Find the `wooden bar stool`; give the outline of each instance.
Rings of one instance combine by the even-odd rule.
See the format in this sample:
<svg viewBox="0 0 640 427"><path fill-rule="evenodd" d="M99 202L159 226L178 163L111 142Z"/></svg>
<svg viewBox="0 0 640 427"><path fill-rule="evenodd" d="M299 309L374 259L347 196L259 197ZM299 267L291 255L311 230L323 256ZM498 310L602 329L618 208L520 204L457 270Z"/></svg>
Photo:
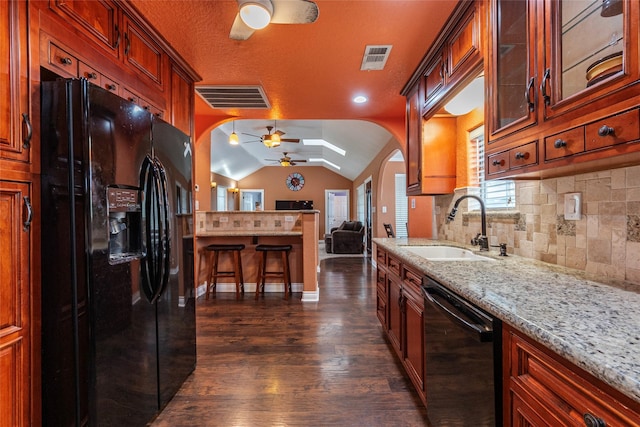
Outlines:
<svg viewBox="0 0 640 427"><path fill-rule="evenodd" d="M206 299L209 299L209 293L213 291L214 298L218 278L225 277L234 277L236 285L236 296L239 297L241 293L244 294L244 280L242 267L241 252L245 248L245 244L210 244L203 249L209 254L208 283L206 294ZM233 267L233 271L219 271L218 268L219 255L222 253L228 253L232 255Z"/></svg>
<svg viewBox="0 0 640 427"><path fill-rule="evenodd" d="M255 250L262 253L259 264L257 280L256 281L256 291L255 298L258 299L260 292L264 293L265 283L266 277L281 278L284 284L285 298L287 300L291 291L291 280L289 262L289 253L292 249L292 245L270 245L262 244L256 246ZM267 271L267 257L268 253L280 254L282 269L278 271Z"/></svg>

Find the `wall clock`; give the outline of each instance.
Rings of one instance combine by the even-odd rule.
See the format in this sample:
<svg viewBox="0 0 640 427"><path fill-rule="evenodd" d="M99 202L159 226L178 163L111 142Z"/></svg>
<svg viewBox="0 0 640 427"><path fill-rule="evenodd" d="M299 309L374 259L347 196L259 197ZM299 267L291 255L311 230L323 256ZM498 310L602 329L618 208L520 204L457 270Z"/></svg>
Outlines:
<svg viewBox="0 0 640 427"><path fill-rule="evenodd" d="M293 191L298 191L303 188L304 184L304 178L300 173L296 172L289 174L286 180L286 184L289 189Z"/></svg>

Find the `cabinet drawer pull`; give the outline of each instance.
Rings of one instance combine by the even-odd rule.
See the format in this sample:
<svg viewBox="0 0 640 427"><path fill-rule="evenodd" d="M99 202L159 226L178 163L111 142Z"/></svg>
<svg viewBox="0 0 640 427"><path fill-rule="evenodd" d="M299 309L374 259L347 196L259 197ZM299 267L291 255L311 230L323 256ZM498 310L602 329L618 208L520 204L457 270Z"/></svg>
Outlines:
<svg viewBox="0 0 640 427"><path fill-rule="evenodd" d="M528 157L528 153L518 152L517 151L514 158L518 160L525 159Z"/></svg>
<svg viewBox="0 0 640 427"><path fill-rule="evenodd" d="M540 88L541 93L544 100L545 105L549 105L551 101L550 97L551 96L547 94L547 82L550 78L550 70L548 67L545 72L543 76L542 82Z"/></svg>
<svg viewBox="0 0 640 427"><path fill-rule="evenodd" d="M110 90L111 91L117 90L116 89L116 85L114 84L106 84L106 89Z"/></svg>
<svg viewBox="0 0 640 427"><path fill-rule="evenodd" d="M64 58L60 58L60 63L64 65L71 65L73 61L68 57L62 57Z"/></svg>
<svg viewBox="0 0 640 427"><path fill-rule="evenodd" d="M561 148L566 147L567 145L566 141L565 141L561 139L557 139L554 143L554 147L558 149Z"/></svg>
<svg viewBox="0 0 640 427"><path fill-rule="evenodd" d="M97 79L98 76L97 75L95 72L88 72L86 75L87 79L91 79L93 80Z"/></svg>
<svg viewBox="0 0 640 427"><path fill-rule="evenodd" d="M531 97L531 90L534 85L535 79L536 78L532 77L529 82L526 88L525 95L525 99L528 106L528 108L530 112L534 112L535 108L535 105Z"/></svg>
<svg viewBox="0 0 640 427"><path fill-rule="evenodd" d="M23 130L22 128L23 136L23 149L30 149L30 142L32 138L33 133L33 129L30 121L29 116L26 112L22 114Z"/></svg>
<svg viewBox="0 0 640 427"><path fill-rule="evenodd" d="M604 125L598 129L598 135L602 137L609 136L613 136L615 133L615 129L612 127L605 125Z"/></svg>
<svg viewBox="0 0 640 427"><path fill-rule="evenodd" d="M504 166L504 159L495 159L492 161L492 165L495 166Z"/></svg>
<svg viewBox="0 0 640 427"><path fill-rule="evenodd" d="M606 427L606 422L600 418L597 417L589 413L585 413L583 417L585 424L586 427Z"/></svg>

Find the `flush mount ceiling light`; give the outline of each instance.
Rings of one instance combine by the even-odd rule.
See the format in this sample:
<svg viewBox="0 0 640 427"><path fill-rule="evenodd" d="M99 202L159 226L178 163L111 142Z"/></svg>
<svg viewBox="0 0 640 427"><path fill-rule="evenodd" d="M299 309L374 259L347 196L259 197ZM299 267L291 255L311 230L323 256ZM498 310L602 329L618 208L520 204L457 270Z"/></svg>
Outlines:
<svg viewBox="0 0 640 427"><path fill-rule="evenodd" d="M233 130L231 134L229 135L229 139L228 141L230 145L239 145L239 138L236 132L235 131L235 121L232 122L233 126Z"/></svg>
<svg viewBox="0 0 640 427"><path fill-rule="evenodd" d="M444 109L451 114L457 116L466 114L473 110L473 109L483 105L484 99L484 76L482 75L477 77L464 88L450 101L444 106Z"/></svg>
<svg viewBox="0 0 640 427"><path fill-rule="evenodd" d="M353 102L358 104L365 103L368 101L367 97L363 96L364 95L360 95L353 98Z"/></svg>
<svg viewBox="0 0 640 427"><path fill-rule="evenodd" d="M247 0L245 1L239 1L239 13L242 20L246 25L255 30L263 29L270 23L273 12L273 6L270 0Z"/></svg>

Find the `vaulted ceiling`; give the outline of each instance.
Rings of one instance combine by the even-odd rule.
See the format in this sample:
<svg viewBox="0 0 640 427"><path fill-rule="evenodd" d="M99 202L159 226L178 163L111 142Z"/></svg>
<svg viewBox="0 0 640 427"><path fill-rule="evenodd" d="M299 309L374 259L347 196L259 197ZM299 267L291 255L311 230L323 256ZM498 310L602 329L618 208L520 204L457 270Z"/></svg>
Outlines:
<svg viewBox="0 0 640 427"><path fill-rule="evenodd" d="M309 134L323 134L322 129L335 129L327 133L341 135L340 141L329 141L350 151L366 154L383 146L392 138L404 141L405 101L400 92L458 2L453 0L315 0L320 13L317 21L311 24L272 24L243 41L231 40L228 34L238 9L236 0L132 0L134 5L203 78L196 86L221 85L261 85L271 107L266 109L213 108L200 97L196 95L196 135L198 142L211 140L214 157L241 156L248 153L259 163L265 153L254 154L250 145L243 145L235 154L222 147L232 126L228 121L237 119L236 130L254 134L276 120L289 126L286 137L309 138L305 133L291 135L299 129L294 121L303 120ZM366 45L392 45L385 68L380 71L360 71ZM361 134L362 126L354 126L352 120L361 120L375 123L383 128L364 139ZM296 152L296 157L308 156L302 143L288 150ZM351 99L360 93L370 100L364 104L354 104ZM360 166L339 172L352 179ZM337 159L348 165L348 159ZM367 144L373 144L376 148L372 150ZM310 130L312 124L320 126Z"/></svg>

